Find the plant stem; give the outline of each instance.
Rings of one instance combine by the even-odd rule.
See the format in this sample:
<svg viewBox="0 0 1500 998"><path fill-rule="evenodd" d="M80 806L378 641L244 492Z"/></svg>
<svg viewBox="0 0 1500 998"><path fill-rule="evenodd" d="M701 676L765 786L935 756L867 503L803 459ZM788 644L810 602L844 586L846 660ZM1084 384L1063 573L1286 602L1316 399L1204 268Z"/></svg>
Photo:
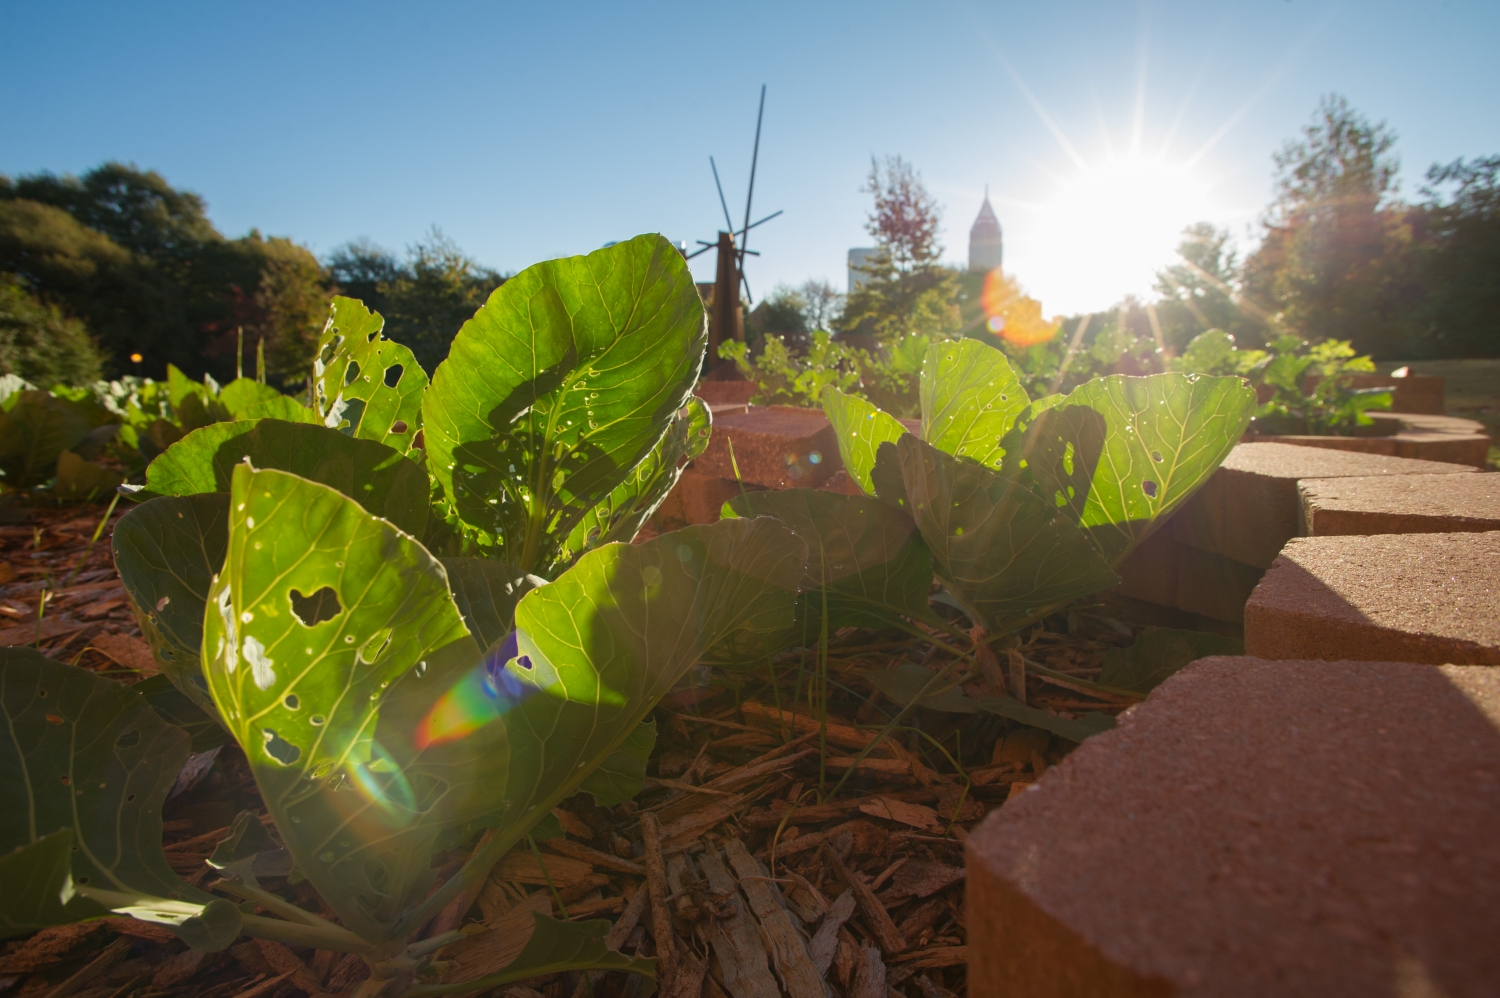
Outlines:
<svg viewBox="0 0 1500 998"><path fill-rule="evenodd" d="M535 840L533 836L527 835L526 840L540 868L549 889L561 913L564 920L571 920L566 908L550 876Z"/></svg>
<svg viewBox="0 0 1500 998"><path fill-rule="evenodd" d="M88 557L101 535L120 498L120 494L116 492L84 551L73 569L66 578L60 588L67 588L87 561Z"/></svg>

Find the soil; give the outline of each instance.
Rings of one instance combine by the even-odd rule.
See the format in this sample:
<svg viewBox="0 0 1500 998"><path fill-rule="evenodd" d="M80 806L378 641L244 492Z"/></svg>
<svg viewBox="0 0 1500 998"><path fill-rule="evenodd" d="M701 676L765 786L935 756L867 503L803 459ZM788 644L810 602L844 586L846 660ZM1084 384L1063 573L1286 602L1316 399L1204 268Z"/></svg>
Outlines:
<svg viewBox="0 0 1500 998"><path fill-rule="evenodd" d="M610 944L628 953L660 957L663 994L811 998L823 977L835 995L959 996L966 993L963 846L969 829L1064 758L1074 743L992 715L913 710L884 738L880 734L901 708L869 683L867 673L905 662L936 671L953 660L930 640L901 633L849 629L830 639L824 673L816 649L788 652L747 673L702 668L654 710L659 734L642 794L610 810L580 794L556 810L565 835L539 844L541 863L525 844L502 860L480 891L429 929L464 928L467 937L436 954L437 981L461 981L500 969L525 939L533 909L561 917L611 920ZM116 918L44 931L0 945L0 996L110 998L349 995L368 972L361 958L243 938L222 953L196 953L156 926ZM26 507L0 506L0 644L35 645L50 657L131 684L157 671L111 562L108 534L123 510L100 506ZM215 878L206 860L241 810L265 813L244 756L231 744L191 761L163 812L163 845L172 868L190 882L211 889ZM1108 647L1129 645L1144 622L1122 621L1123 605L1089 606L1050 618L1022 635L1024 658L1081 679L1095 678ZM492 991L521 998L638 995L641 978L614 972L601 975L557 974ZM1091 693L1084 686L1028 672L1023 684L1028 703L1064 716L1125 710L1134 700ZM999 660L980 655L981 670L964 690L979 697L1018 690ZM261 885L300 906L334 919L307 883L265 877ZM434 858L444 876L458 870L478 841Z"/></svg>

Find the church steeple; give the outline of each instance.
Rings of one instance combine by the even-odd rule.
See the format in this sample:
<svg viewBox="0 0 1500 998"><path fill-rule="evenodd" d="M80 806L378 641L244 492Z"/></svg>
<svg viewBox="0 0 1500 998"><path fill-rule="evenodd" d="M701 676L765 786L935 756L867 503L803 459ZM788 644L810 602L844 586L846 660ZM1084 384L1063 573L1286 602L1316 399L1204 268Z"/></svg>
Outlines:
<svg viewBox="0 0 1500 998"><path fill-rule="evenodd" d="M969 245L969 270L973 272L983 272L1001 267L1003 256L1003 242L1001 226L990 202L986 185L985 196L977 217L970 230Z"/></svg>

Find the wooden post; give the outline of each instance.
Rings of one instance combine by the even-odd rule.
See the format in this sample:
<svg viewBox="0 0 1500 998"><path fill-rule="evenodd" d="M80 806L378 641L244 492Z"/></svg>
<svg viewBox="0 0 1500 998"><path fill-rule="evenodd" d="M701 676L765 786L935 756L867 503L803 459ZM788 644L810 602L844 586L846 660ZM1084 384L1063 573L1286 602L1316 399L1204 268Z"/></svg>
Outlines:
<svg viewBox="0 0 1500 998"><path fill-rule="evenodd" d="M704 369L710 370L720 362L718 347L725 340L744 341L743 317L740 301L740 277L737 265L737 254L732 234L722 231L718 235L716 280L713 293L708 354Z"/></svg>

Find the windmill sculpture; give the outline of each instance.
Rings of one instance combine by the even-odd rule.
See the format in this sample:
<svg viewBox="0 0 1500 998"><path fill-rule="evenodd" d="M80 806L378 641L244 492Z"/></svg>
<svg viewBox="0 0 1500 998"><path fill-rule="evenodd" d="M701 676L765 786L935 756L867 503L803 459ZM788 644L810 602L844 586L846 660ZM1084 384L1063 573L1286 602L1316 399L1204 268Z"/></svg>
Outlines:
<svg viewBox="0 0 1500 998"><path fill-rule="evenodd" d="M744 287L744 300L748 305L753 301L747 279L744 274L744 260L747 255L760 255L747 249L748 231L782 214L779 210L752 223L750 219L766 90L764 84L761 91L744 219L741 229L735 231L713 157L710 161L727 228L719 232L715 242L696 240L701 248L685 256L688 260L712 249L718 250L716 278L713 293L706 367L717 364L719 344L727 340L744 341L743 316L739 288Z"/></svg>

